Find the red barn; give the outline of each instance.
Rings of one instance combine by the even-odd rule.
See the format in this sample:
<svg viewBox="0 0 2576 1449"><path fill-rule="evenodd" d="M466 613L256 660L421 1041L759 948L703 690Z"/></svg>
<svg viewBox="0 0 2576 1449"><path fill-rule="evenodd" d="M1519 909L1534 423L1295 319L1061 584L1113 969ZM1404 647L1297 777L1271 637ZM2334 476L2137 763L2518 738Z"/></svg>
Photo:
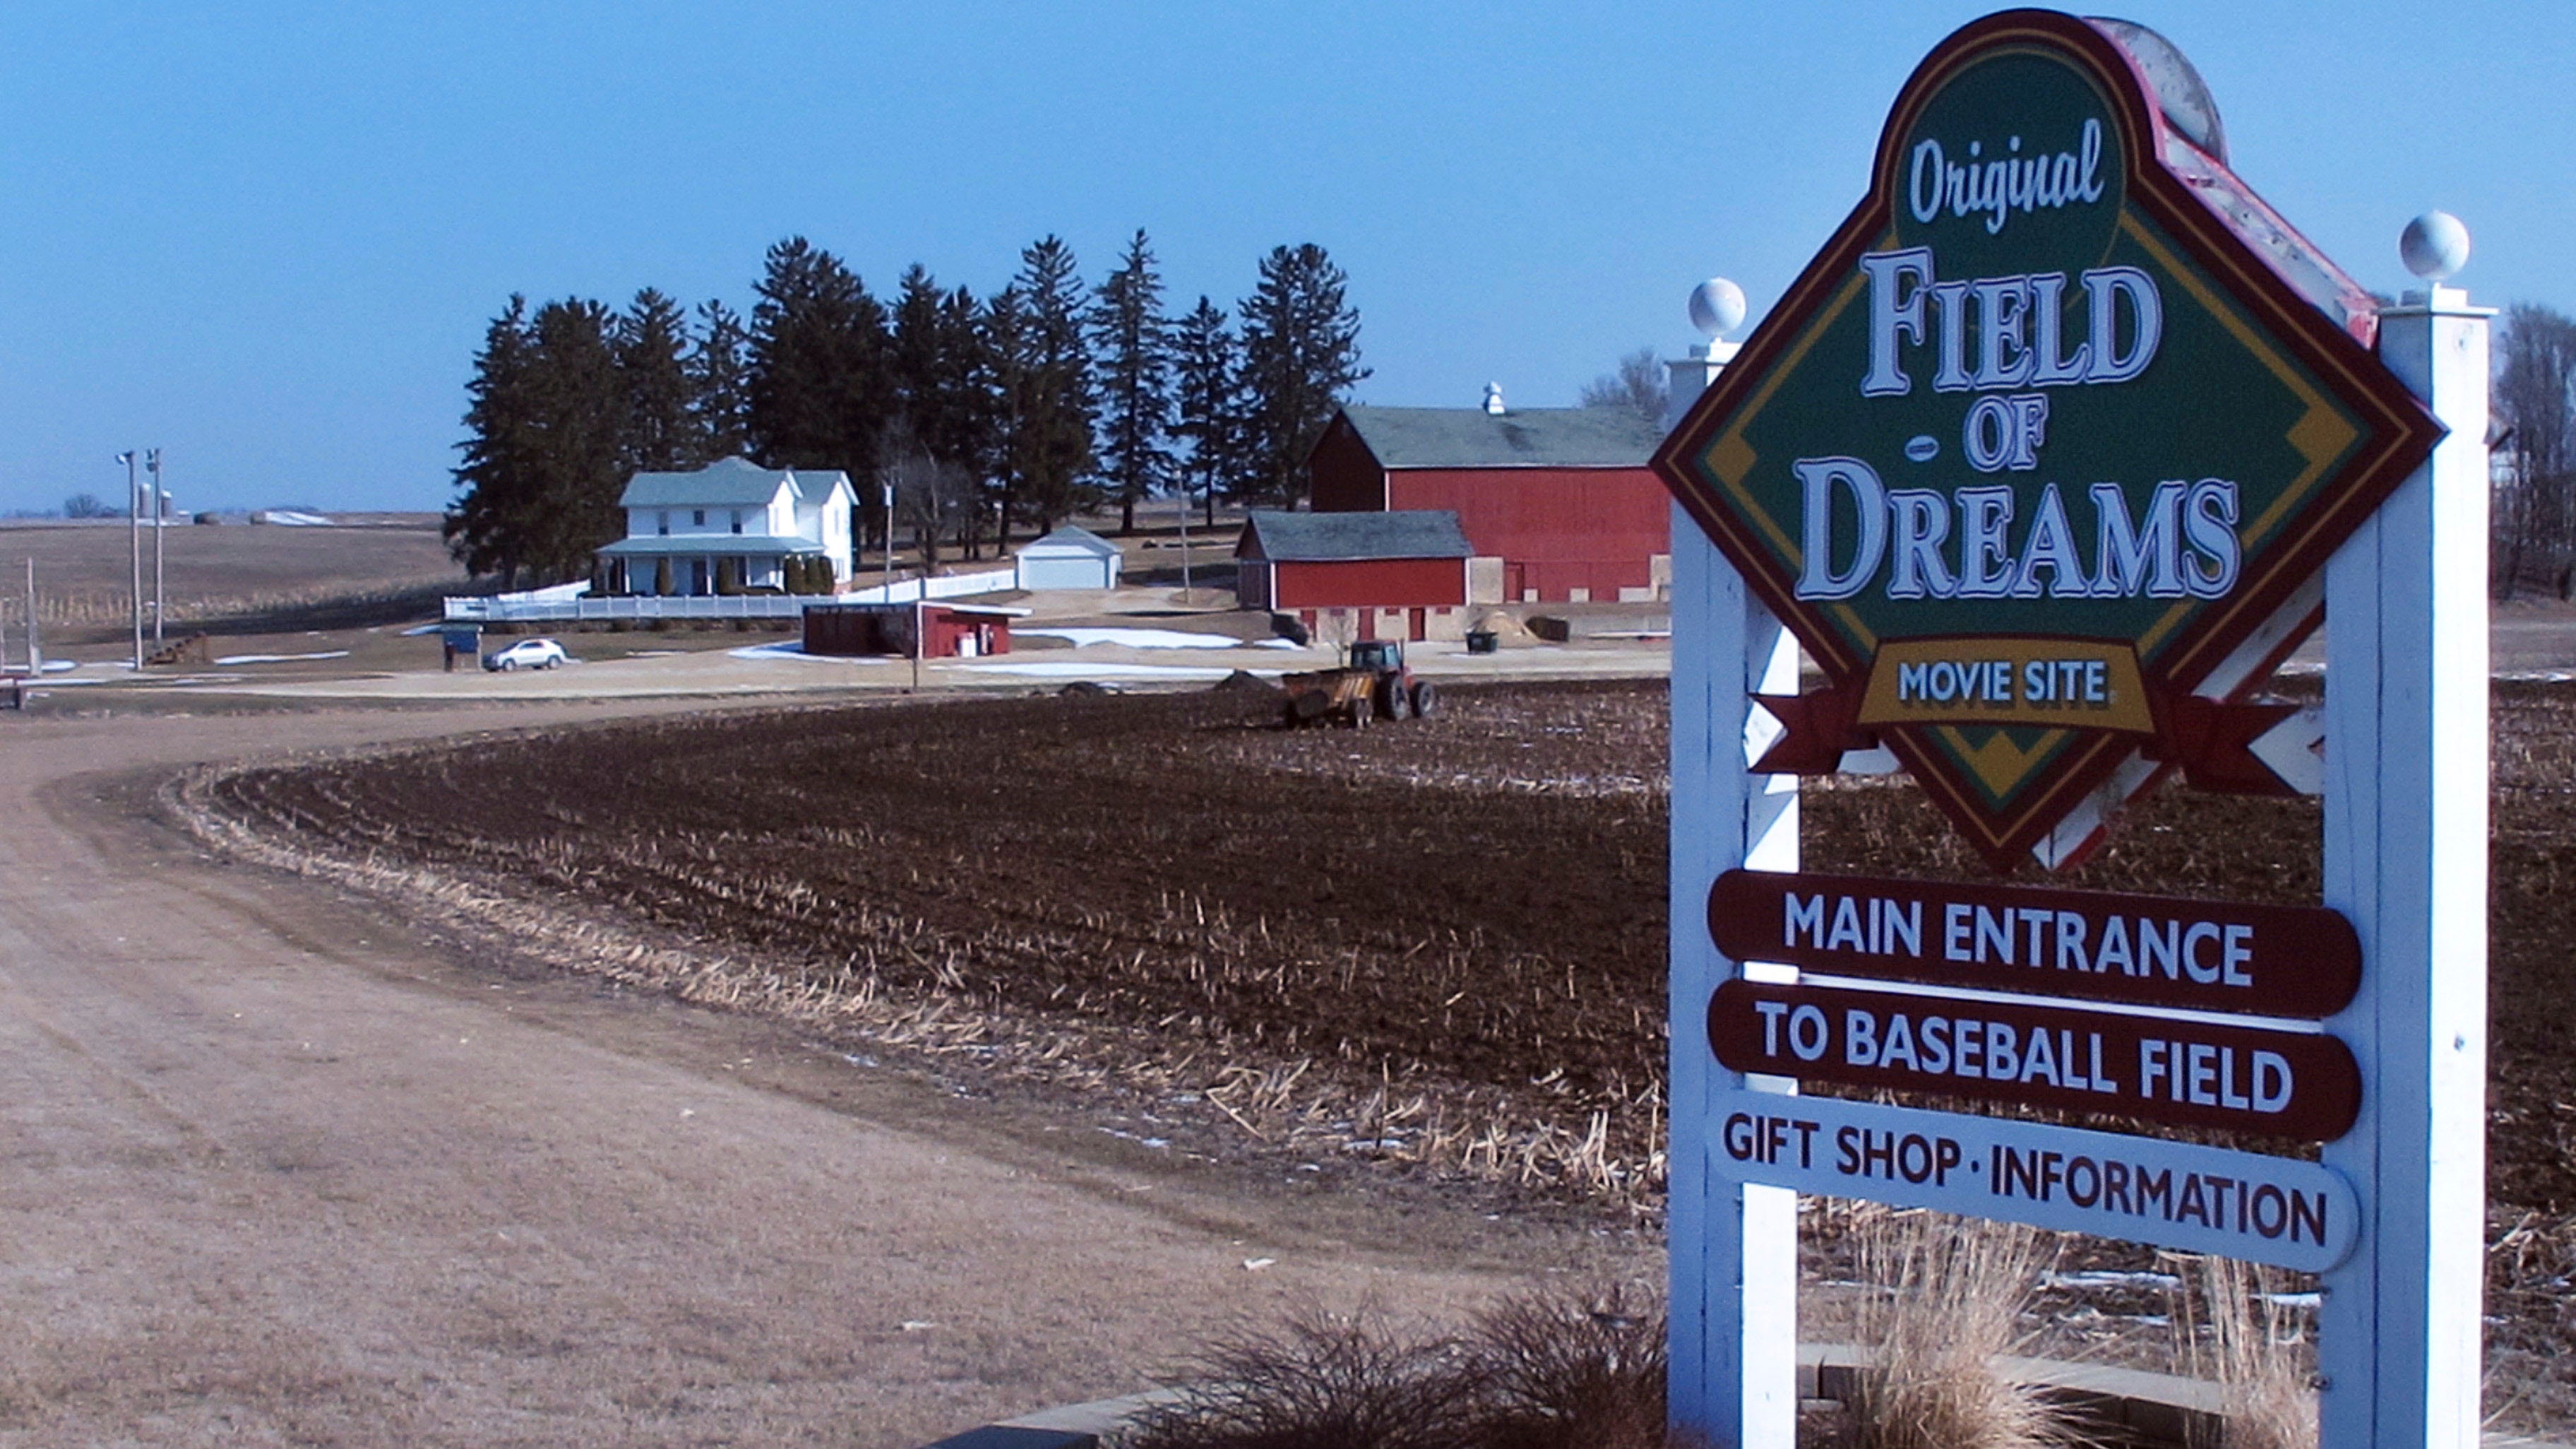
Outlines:
<svg viewBox="0 0 2576 1449"><path fill-rule="evenodd" d="M1236 546L1239 600L1242 606L1296 614L1310 630L1351 639L1457 639L1464 634L1470 547L1455 515L1441 510L1329 514L1253 511Z"/></svg>
<svg viewBox="0 0 2576 1449"><path fill-rule="evenodd" d="M923 633L921 658L982 657L1010 652L1010 621L1028 610L934 602L833 602L807 605L803 611L803 650L808 654L824 656L912 655L916 621Z"/></svg>
<svg viewBox="0 0 2576 1449"><path fill-rule="evenodd" d="M1670 586L1670 497L1646 465L1661 434L1632 411L1608 408L1500 409L1498 396L1489 408L1448 409L1347 406L1328 424L1309 456L1316 513L1445 509L1456 514L1474 550L1474 602L1644 601L1665 598Z"/></svg>

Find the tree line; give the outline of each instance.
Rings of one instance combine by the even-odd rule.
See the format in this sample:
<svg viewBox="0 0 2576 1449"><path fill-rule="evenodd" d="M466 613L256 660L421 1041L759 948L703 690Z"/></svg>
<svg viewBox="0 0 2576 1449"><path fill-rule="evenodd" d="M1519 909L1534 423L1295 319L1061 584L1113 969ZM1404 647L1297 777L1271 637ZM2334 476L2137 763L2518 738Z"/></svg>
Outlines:
<svg viewBox="0 0 2576 1449"><path fill-rule="evenodd" d="M2498 338L2491 408L2496 452L2493 547L2498 594L2510 600L2525 583L2542 582L2564 598L2576 595L2576 320L2549 307L2525 303L2506 309Z"/></svg>
<svg viewBox="0 0 2576 1449"><path fill-rule="evenodd" d="M1140 229L1096 287L1083 283L1072 248L1053 235L1029 245L1012 280L990 297L941 285L917 262L881 300L843 260L797 236L769 248L748 317L715 300L688 309L655 288L641 290L623 310L578 297L531 305L517 294L490 324L473 362L455 500L443 523L450 550L471 572L515 585L587 574L595 550L626 532L616 501L633 472L685 470L738 454L770 468L843 469L858 489L863 538L883 536L883 486L892 487L896 525L934 565L949 549L976 558L1020 527L1044 532L1075 513L1115 504L1127 532L1143 499L1182 493L1211 516L1218 500L1294 507L1308 492L1304 455L1350 386L1365 377L1345 274L1318 245L1278 246L1260 261L1256 289L1229 312L1204 295L1182 316L1166 313L1163 282L1148 236Z"/></svg>

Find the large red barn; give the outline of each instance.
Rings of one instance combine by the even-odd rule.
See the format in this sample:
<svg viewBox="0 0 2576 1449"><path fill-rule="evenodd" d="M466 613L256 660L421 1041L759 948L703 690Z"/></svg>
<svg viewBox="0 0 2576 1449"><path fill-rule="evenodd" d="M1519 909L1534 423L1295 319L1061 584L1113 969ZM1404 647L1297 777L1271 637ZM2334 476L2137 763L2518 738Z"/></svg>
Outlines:
<svg viewBox="0 0 2576 1449"><path fill-rule="evenodd" d="M1239 599L1243 606L1297 615L1309 630L1355 639L1456 639L1464 634L1470 547L1454 513L1416 511L1330 514L1256 511L1250 513L1237 547Z"/></svg>
<svg viewBox="0 0 2576 1449"><path fill-rule="evenodd" d="M1453 409L1345 406L1325 429L1309 456L1315 512L1446 510L1456 514L1474 551L1474 602L1644 601L1664 598L1670 586L1670 496L1646 465L1661 436L1653 426L1625 408L1504 409L1493 407Z"/></svg>

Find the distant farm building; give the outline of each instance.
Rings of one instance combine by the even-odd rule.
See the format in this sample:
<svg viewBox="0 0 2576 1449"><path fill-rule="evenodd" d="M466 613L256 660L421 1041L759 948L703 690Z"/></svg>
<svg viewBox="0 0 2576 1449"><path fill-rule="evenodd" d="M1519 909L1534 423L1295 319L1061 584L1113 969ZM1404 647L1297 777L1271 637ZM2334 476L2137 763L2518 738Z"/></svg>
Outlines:
<svg viewBox="0 0 2576 1449"><path fill-rule="evenodd" d="M846 474L838 470L771 470L734 456L687 472L640 472L631 477L619 501L627 516L628 536L601 549L609 593L710 595L727 579L740 589L782 590L787 584L787 560L819 557L829 562L832 582L846 581L851 575L851 512L856 497Z"/></svg>
<svg viewBox="0 0 2576 1449"><path fill-rule="evenodd" d="M1066 524L1022 547L1015 556L1017 587L1023 590L1062 589L1112 589L1119 585L1122 555L1117 545L1080 527Z"/></svg>
<svg viewBox="0 0 2576 1449"><path fill-rule="evenodd" d="M1495 388L1484 408L1343 407L1309 454L1316 513L1445 510L1455 514L1474 550L1473 602L1647 601L1668 596L1670 572L1670 496L1646 465L1660 438L1659 430L1628 410L1612 408L1505 409Z"/></svg>
<svg viewBox="0 0 2576 1449"><path fill-rule="evenodd" d="M1011 620L1028 612L1020 609L935 602L860 603L832 602L808 604L803 611L803 649L807 654L840 657L891 655L909 657L914 651L914 631L917 622L922 634L921 658L974 658L1009 653Z"/></svg>
<svg viewBox="0 0 2576 1449"><path fill-rule="evenodd" d="M1242 606L1296 615L1312 633L1344 639L1458 639L1465 634L1470 546L1455 513L1443 510L1332 513L1251 512L1237 544L1238 596Z"/></svg>

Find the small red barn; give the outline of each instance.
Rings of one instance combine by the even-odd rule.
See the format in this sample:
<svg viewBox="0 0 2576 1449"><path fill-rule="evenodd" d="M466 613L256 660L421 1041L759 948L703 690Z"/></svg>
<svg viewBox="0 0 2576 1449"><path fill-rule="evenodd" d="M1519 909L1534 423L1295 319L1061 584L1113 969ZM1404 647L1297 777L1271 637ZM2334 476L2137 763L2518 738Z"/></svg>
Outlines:
<svg viewBox="0 0 2576 1449"><path fill-rule="evenodd" d="M1464 634L1470 546L1455 514L1444 511L1307 513L1253 511L1237 545L1239 599L1244 606L1297 615L1311 631L1344 632L1349 639L1457 639Z"/></svg>
<svg viewBox="0 0 2576 1449"><path fill-rule="evenodd" d="M1647 601L1669 594L1670 497L1647 465L1660 431L1633 412L1615 408L1503 409L1498 398L1487 408L1342 407L1309 454L1315 512L1445 510L1456 514L1475 555L1474 602Z"/></svg>
<svg viewBox="0 0 2576 1449"><path fill-rule="evenodd" d="M910 656L913 652L913 633L917 619L923 636L921 658L980 657L1010 652L1010 620L1028 611L1024 610L933 602L856 603L836 602L809 604L803 611L803 650L808 654L841 657L876 655Z"/></svg>

